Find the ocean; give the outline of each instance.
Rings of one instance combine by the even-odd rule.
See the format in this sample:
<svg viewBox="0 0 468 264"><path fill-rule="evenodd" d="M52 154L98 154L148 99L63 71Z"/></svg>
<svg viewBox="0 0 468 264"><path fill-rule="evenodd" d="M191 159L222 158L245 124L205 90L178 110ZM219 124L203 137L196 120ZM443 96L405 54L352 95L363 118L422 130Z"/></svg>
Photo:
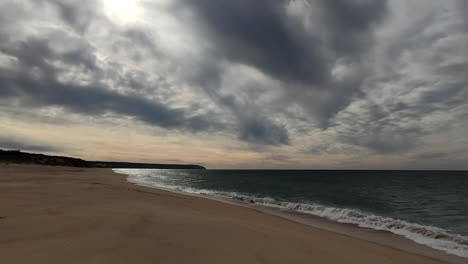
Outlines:
<svg viewBox="0 0 468 264"><path fill-rule="evenodd" d="M336 222L352 224L362 227L386 231L402 236L421 244L455 255L468 258L468 172L456 171L357 171L335 170L170 170L148 169L114 169L115 172L128 175L128 180L132 182L176 191L210 196L215 198L280 210L285 212L306 214L325 218Z"/></svg>

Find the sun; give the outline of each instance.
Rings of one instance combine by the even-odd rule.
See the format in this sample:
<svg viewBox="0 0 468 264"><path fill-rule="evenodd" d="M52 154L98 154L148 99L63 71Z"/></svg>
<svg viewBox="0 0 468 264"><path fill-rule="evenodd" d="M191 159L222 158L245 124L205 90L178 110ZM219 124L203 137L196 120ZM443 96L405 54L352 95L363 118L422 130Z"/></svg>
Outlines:
<svg viewBox="0 0 468 264"><path fill-rule="evenodd" d="M123 23L127 23L135 21L138 19L139 7L139 0L103 0L106 13L112 20Z"/></svg>

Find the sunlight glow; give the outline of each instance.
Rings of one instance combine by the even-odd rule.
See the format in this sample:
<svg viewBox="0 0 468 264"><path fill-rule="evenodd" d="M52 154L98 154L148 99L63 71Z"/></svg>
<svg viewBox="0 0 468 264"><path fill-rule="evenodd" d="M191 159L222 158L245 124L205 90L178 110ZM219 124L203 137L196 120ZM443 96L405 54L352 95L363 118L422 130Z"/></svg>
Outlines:
<svg viewBox="0 0 468 264"><path fill-rule="evenodd" d="M133 22L138 20L139 8L139 0L103 0L106 13L109 17L116 22L125 23Z"/></svg>

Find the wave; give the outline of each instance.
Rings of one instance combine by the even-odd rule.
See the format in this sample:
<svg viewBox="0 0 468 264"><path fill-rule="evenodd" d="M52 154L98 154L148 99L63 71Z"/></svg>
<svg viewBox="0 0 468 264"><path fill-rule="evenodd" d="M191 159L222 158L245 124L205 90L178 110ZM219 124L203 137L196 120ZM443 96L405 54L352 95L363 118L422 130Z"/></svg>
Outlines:
<svg viewBox="0 0 468 264"><path fill-rule="evenodd" d="M155 178L163 179L165 176L153 174L151 177L144 177L148 174L133 171L114 169L115 172L128 175L128 181L139 184L143 184L175 191L209 196L220 199L226 199L248 204L283 210L293 212L307 214L324 218L341 223L352 224L361 227L390 232L402 236L415 242L436 249L458 256L468 258L468 237L450 233L441 228L411 223L403 220L380 216L365 212L356 209L332 207L326 206L312 202L302 203L282 201L269 197L259 197L247 194L193 188L155 182Z"/></svg>

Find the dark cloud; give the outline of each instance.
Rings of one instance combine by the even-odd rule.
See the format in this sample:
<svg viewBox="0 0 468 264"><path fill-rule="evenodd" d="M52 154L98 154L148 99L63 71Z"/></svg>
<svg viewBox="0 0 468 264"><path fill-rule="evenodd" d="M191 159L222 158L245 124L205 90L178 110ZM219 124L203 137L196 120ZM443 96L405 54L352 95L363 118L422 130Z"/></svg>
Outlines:
<svg viewBox="0 0 468 264"><path fill-rule="evenodd" d="M193 132L204 131L225 133L247 143L258 151L262 145L282 146L292 144L296 137L306 137L317 131L328 139L306 153L330 155L366 149L379 154L404 153L425 145L424 137L448 129L460 129L466 132L460 123L467 120L468 76L467 40L468 3L458 0L458 10L434 8L408 18L408 22L389 23L400 3L370 0L198 0L180 0L171 2L166 9L175 20L149 19L143 23L115 23L105 13L102 4L95 1L49 0L0 2L0 105L5 108L11 105L33 110L55 105L71 113L91 117L100 117L110 113L139 120L158 127ZM162 6L147 4L144 14ZM173 23L169 37L164 25ZM179 43L191 38L198 41Z"/></svg>
<svg viewBox="0 0 468 264"><path fill-rule="evenodd" d="M330 37L330 42L335 52L348 56L365 51L372 41L371 35L369 33L373 27L385 18L387 9L387 1L363 0L354 1L344 0L320 0L320 5L324 7L327 13L325 19L332 30L327 30L327 32L331 32Z"/></svg>
<svg viewBox="0 0 468 264"><path fill-rule="evenodd" d="M275 124L270 121L266 119L259 119L250 121L248 121L241 126L241 130L240 139L253 144L266 145L280 145L289 144L289 138L287 130L283 127L279 125Z"/></svg>
<svg viewBox="0 0 468 264"><path fill-rule="evenodd" d="M219 91L220 80L224 71L222 58L232 63L248 64L282 82L285 89L295 87L293 92L281 103L288 105L291 99L314 113L322 127L327 127L329 118L348 105L354 93L360 89L361 77L355 77L341 82L332 80L331 71L338 58L346 57L350 65L360 68L359 55L370 43L372 26L381 20L385 11L385 2L361 1L311 1L305 16L312 14L318 7L326 12L313 22L320 24L322 32L313 32L287 13L288 1L190 1L183 3L197 12L204 22L200 31L209 37L216 49L211 60L207 60L206 66L198 65L193 83L202 86L210 99L221 109L235 118L238 138L253 144L280 145L290 143L289 132L284 125L273 120L270 116L282 116L282 112L272 112L272 107L256 105L254 96L246 96L241 100L234 94L234 100ZM163 102L145 99L135 93L111 91L101 80L112 75L114 82L146 93L159 90L147 82L144 75L121 73L117 67L111 70L105 70L98 64L93 46L83 39L69 39L73 44L82 43L70 51L58 53L50 48L50 42L36 37L16 43L3 43L2 52L18 59L21 75L8 72L2 72L3 96L19 99L23 104L35 107L48 106L59 106L74 112L91 115L98 115L110 112L135 117L148 123L167 128L179 128L192 131L199 131L215 127L223 129L215 117L192 116L184 108L171 108ZM111 46L116 54L125 54L133 58L137 63L149 57L157 59L164 55L159 51L154 37L139 28L127 28L120 32ZM78 5L71 1L43 0L39 4L54 6L61 19L71 28L82 35L95 20L105 24L110 22L98 17L101 8L88 1ZM60 77L66 74L70 67L91 78L86 84L60 81ZM315 99L314 90L319 90L322 95ZM63 63L62 68L57 68L53 63Z"/></svg>
<svg viewBox="0 0 468 264"><path fill-rule="evenodd" d="M373 44L372 29L384 19L386 11L386 1L274 1L270 0L250 1L246 0L236 1L223 0L217 1L206 1L180 1L184 7L188 7L196 11L202 21L199 30L214 42L214 51L221 65L220 57L230 62L249 65L280 81L286 92L283 104L298 103L316 118L323 129L328 127L330 118L349 104L354 95L358 94L364 77L362 52L369 50ZM336 81L332 75L334 67L340 63L353 75ZM288 11L289 5L302 3L303 12L295 17ZM200 79L205 78L213 79L213 67L209 67L210 73L200 72ZM322 11L317 16L317 10ZM311 25L307 26L307 20Z"/></svg>
<svg viewBox="0 0 468 264"><path fill-rule="evenodd" d="M321 85L327 82L330 72L329 68L335 57L328 58L323 52L329 48L330 44L334 47L334 51L344 55L351 55L366 48L362 40L368 38L367 34L372 25L381 20L385 11L386 1L317 1L307 6L312 13L314 8L325 8L326 13L323 19L315 22L321 23L321 30L329 36L322 38L318 37L323 32L309 32L299 24L293 24L287 13L287 4L292 1L274 1L270 0L250 1L246 0L236 1L225 0L215 1L201 0L203 1L186 1L187 5L192 6L200 15L206 27L202 31L208 29L208 33L217 44L220 53L232 61L251 65L269 74L274 78L278 78L289 83L301 83L313 85Z"/></svg>
<svg viewBox="0 0 468 264"><path fill-rule="evenodd" d="M246 63L258 68L277 78L290 82L321 83L327 78L327 73L318 50L309 49L308 43L291 33L286 22L285 2L264 0L256 1L245 0L235 1L224 0L218 1L185 1L199 12L211 37L217 42L217 47L221 49L220 53L233 62Z"/></svg>
<svg viewBox="0 0 468 264"><path fill-rule="evenodd" d="M220 1L179 1L179 8L188 8L195 11L201 21L197 30L213 43L211 53L202 65L198 65L193 84L202 87L210 98L222 109L233 115L236 120L240 139L254 144L281 145L290 143L290 133L284 125L272 120L288 114L285 110L290 104L299 104L309 113L307 118L317 120L320 127L327 128L332 117L351 102L354 94L358 94L364 75L361 54L372 45L372 28L383 19L386 11L386 1L310 1L303 6L305 12L299 18L288 13L288 5L295 1L234 1L222 0ZM241 64L248 65L279 81L285 92L285 97L271 105L258 105L256 101L258 97L257 90L248 87L262 87L261 83L250 83L241 88L251 91L243 96L235 93L227 95L222 91L221 76L225 73L226 61L230 64ZM355 75L341 80L333 80L332 70L339 61ZM312 19L317 31L303 25L307 19ZM313 13L320 9L325 12L317 18Z"/></svg>
<svg viewBox="0 0 468 264"><path fill-rule="evenodd" d="M0 137L0 149L19 150L31 151L44 152L57 152L62 150L54 146L40 144L36 144L21 140L13 139L15 138Z"/></svg>
<svg viewBox="0 0 468 264"><path fill-rule="evenodd" d="M141 97L117 92L109 90L102 84L95 82L87 84L80 84L58 81L61 70L50 64L59 62L70 67L82 67L85 72L97 69L94 58L89 49L74 50L70 52L59 54L54 52L48 45L46 40L32 38L19 44L14 48L0 48L2 52L16 58L20 66L18 72L6 71L0 71L0 93L4 99L11 98L18 98L24 107L60 106L74 112L90 115L100 115L110 112L135 117L148 123L167 128L178 128L193 131L209 130L215 122L199 116L191 116L182 109L174 109L158 102L149 100Z"/></svg>
<svg viewBox="0 0 468 264"><path fill-rule="evenodd" d="M190 131L227 131L228 127L220 121L220 117L209 113L203 115L195 114L197 110L191 105L172 107L165 101L159 101L163 97L169 98L176 92L171 92L170 84L162 77L158 77L160 83L149 82L148 74L141 72L124 72L119 64L111 64L104 68L97 60L94 47L84 38L67 39L66 35L61 35L62 39L52 39L33 37L20 41L4 42L0 47L1 52L16 59L19 65L19 70L4 69L0 71L0 84L3 88L0 92L5 102L15 98L24 107L58 106L74 113L96 116L112 113L133 117L152 125L170 129L178 129ZM109 40L112 51L116 54L129 57L139 64L149 58L154 61L161 59L169 59L159 49L155 37L142 28L130 27L115 29L103 18L99 21L116 33ZM233 113L238 117L237 124L230 125L231 131L238 134L238 138L247 142L260 145L277 145L289 143L288 132L282 125L276 124L264 116L250 115L248 120L244 119L240 111L234 111L225 105L221 105L222 110ZM85 31L98 11L88 8L93 5L87 1L78 8L74 2L44 1L39 4L53 6L57 9L61 19L74 30L81 34ZM88 79L85 83L59 80L68 74L71 69L76 73L73 79ZM70 43L67 51L58 52L51 47L56 42ZM214 73L212 80L219 80L219 70L217 66ZM211 99L220 102L223 98L215 99L215 93ZM91 18L85 24L81 18ZM112 81L114 85L110 86L105 81ZM123 91L115 91L121 87ZM58 63L62 67L55 67ZM165 87L158 87L159 83Z"/></svg>

